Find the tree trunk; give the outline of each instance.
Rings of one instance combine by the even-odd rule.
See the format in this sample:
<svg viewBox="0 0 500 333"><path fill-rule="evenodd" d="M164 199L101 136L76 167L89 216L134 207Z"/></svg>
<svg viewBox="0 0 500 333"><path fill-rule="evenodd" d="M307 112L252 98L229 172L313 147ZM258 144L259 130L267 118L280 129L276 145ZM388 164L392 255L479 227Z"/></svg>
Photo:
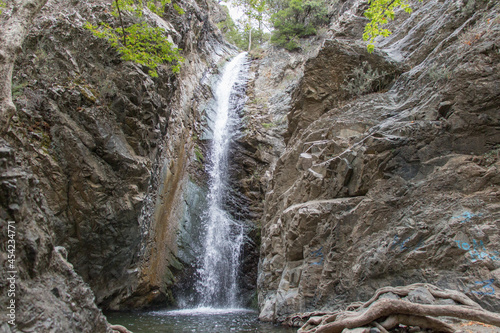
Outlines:
<svg viewBox="0 0 500 333"><path fill-rule="evenodd" d="M115 0L115 5L116 3L117 10L119 14L120 25L121 25L123 37L123 43L125 47L127 46L126 39L126 34L124 25L122 17L121 9L120 9L118 0Z"/></svg>
<svg viewBox="0 0 500 333"><path fill-rule="evenodd" d="M262 23L262 17L260 17L258 23L259 21L259 35L260 33L259 40L260 44L264 43L263 42L263 38Z"/></svg>
<svg viewBox="0 0 500 333"><path fill-rule="evenodd" d="M15 107L12 101L12 77L14 65L17 54L21 52L22 44L28 32L28 30L35 16L41 9L46 4L47 0L9 0L0 20L0 122L2 126L6 124L15 111Z"/></svg>
<svg viewBox="0 0 500 333"><path fill-rule="evenodd" d="M252 28L250 25L249 33L249 37L248 52L252 51L251 50L252 42Z"/></svg>

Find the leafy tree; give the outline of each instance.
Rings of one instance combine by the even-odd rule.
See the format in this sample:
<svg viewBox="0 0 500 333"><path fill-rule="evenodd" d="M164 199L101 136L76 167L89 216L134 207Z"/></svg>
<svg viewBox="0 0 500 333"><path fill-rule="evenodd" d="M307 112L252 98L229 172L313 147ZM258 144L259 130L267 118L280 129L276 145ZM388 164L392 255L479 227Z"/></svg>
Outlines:
<svg viewBox="0 0 500 333"><path fill-rule="evenodd" d="M261 36L264 34L262 29L264 18L264 14L267 8L267 4L266 0L233 0L234 4L239 7L243 9L245 17L243 27L244 25L244 31L247 35L248 49L249 51L252 47L252 36L255 30L253 27L253 21L256 20L258 25L257 33ZM262 42L262 39L259 41Z"/></svg>
<svg viewBox="0 0 500 333"><path fill-rule="evenodd" d="M3 1L0 1L0 13L1 15L3 11L3 7L4 9L6 5Z"/></svg>
<svg viewBox="0 0 500 333"><path fill-rule="evenodd" d="M267 3L265 0L254 0L253 4L254 18L258 23L258 27L257 31L260 37L259 38L260 43L262 43L262 36L264 35L263 28L264 14L268 8Z"/></svg>
<svg viewBox="0 0 500 333"><path fill-rule="evenodd" d="M406 12L411 14L412 10L409 4L409 0L369 0L370 7L363 14L371 21L365 26L365 30L363 35L363 39L368 42L367 48L370 53L374 51L375 38L379 36L388 37L391 33L389 30L381 27L389 21L394 19L395 9L400 8Z"/></svg>
<svg viewBox="0 0 500 333"><path fill-rule="evenodd" d="M266 13L267 4L266 0L233 0L231 4L235 5L243 11L243 16L236 24L230 16L229 10L226 6L222 6L226 14L226 20L218 23L217 25L224 35L227 41L237 46L238 48L250 50L259 47L264 41L269 39L269 34L265 33L263 28L265 27ZM258 40L258 44L254 42Z"/></svg>
<svg viewBox="0 0 500 333"><path fill-rule="evenodd" d="M111 14L119 19L119 23L116 28L105 22L100 23L98 26L87 23L85 27L91 31L95 36L108 40L112 46L116 48L121 54L123 60L130 61L149 67L149 76L158 77L157 68L161 63L170 63L173 73L180 72L180 63L184 60L180 55L180 49L176 48L168 39L168 33L162 27L154 27L150 25L143 20L143 13L147 10L161 16L165 10L166 6L171 4L171 0L161 0L157 1L153 0L138 1L132 0L113 0ZM123 19L125 14L130 15L138 22L126 25ZM182 10L178 5L173 4L174 9L180 14L184 14Z"/></svg>
<svg viewBox="0 0 500 333"><path fill-rule="evenodd" d="M315 35L317 31L317 28L328 23L329 19L326 3L326 0L276 0L270 2L270 6L274 9L274 13L271 17L271 21L275 29L270 41L289 50L299 49L298 39L304 37Z"/></svg>
<svg viewBox="0 0 500 333"><path fill-rule="evenodd" d="M245 33L239 30L238 27L229 14L229 9L225 6L221 6L226 13L226 20L217 23L218 28L220 29L227 41L241 49L245 48L249 44L245 37Z"/></svg>

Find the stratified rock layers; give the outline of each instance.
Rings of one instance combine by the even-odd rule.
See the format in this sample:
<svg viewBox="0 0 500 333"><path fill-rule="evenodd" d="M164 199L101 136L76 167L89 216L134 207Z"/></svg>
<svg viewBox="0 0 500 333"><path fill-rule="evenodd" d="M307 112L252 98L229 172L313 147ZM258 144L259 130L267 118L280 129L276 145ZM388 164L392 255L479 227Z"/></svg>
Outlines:
<svg viewBox="0 0 500 333"><path fill-rule="evenodd" d="M176 282L172 273L183 268L179 261L177 232L184 212L183 195L189 183L189 170L203 125L204 106L211 97L210 85L218 73L217 65L237 52L224 41L214 22L214 18L223 19L216 3L209 0L185 1L180 5L186 13L180 15L173 9L168 10L162 19L150 13L144 18L166 28L173 43L180 47L185 58L181 72L175 76L167 66L159 66L159 77L151 79L146 68L122 60L108 42L97 38L83 27L87 21L94 23L114 19L109 12L110 1L87 1L73 2L50 0L42 10L23 46L23 52L18 58L13 79L13 95L17 110L0 144L1 172L0 216L3 230L11 220L18 223L18 263L20 279L18 300L18 328L37 331L105 332L107 323L95 304L111 309L138 308L157 303L166 304L172 301L169 288ZM2 304L7 304L6 284L1 282ZM1 252L2 266L8 257Z"/></svg>
<svg viewBox="0 0 500 333"><path fill-rule="evenodd" d="M492 2L470 3L451 1L429 1L417 8L411 19L402 18L391 27L396 33L380 45L380 51L368 55L364 46L358 44L362 10L361 2L353 1L349 10L333 24L333 38L324 43L317 55L305 63L302 81L294 92L287 136L287 146L273 169L266 195L258 283L261 320L276 320L295 312L339 308L350 302L367 300L378 287L430 282L446 288L461 290L490 310L500 310L500 248L498 244L500 223L500 126L499 4ZM365 91L351 90L348 82L374 80ZM363 68L362 74L354 72L355 66Z"/></svg>

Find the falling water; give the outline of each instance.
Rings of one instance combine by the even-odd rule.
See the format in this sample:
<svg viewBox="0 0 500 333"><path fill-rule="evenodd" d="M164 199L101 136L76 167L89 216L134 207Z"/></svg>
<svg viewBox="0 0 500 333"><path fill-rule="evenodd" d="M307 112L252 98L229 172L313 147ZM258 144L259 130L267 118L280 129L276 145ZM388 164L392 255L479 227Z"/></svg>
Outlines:
<svg viewBox="0 0 500 333"><path fill-rule="evenodd" d="M229 308L238 306L238 285L237 281L240 259L244 238L244 226L234 219L224 206L228 199L228 159L230 144L237 130L239 120L238 111L243 102L247 68L246 53L241 53L226 65L215 90L216 112L213 128L213 137L210 150L208 207L204 220L205 231L202 257L196 284L196 290L199 296L199 306Z"/></svg>
<svg viewBox="0 0 500 333"><path fill-rule="evenodd" d="M232 216L225 208L231 200L228 181L229 165L229 150L231 142L238 133L239 122L238 115L245 101L245 87L248 68L245 54L240 54L226 66L215 90L216 113L214 117L212 146L209 158L209 192L207 199L209 204L203 217L203 243L197 275L198 279L195 283L197 295L193 295L188 291L187 295L182 296L181 310L163 310L141 313L140 312L107 314L109 320L126 326L137 332L171 333L175 332L220 333L241 333L245 332L268 333L291 333L297 330L259 322L255 311L239 308L237 283L240 258L244 241L244 225ZM198 249L197 244L192 245Z"/></svg>

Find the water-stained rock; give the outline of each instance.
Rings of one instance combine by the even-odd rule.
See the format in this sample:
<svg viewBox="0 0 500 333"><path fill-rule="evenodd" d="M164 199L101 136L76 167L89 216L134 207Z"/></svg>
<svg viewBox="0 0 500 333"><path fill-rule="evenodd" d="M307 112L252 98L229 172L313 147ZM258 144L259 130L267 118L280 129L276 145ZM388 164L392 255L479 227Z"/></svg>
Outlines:
<svg viewBox="0 0 500 333"><path fill-rule="evenodd" d="M30 279L40 279L32 259L38 256L40 239L46 237L43 230L50 230L50 243L54 246L63 246L74 269L93 290L98 304L107 309L138 308L157 303L172 302L170 289L175 282L175 275L184 268L178 259L177 232L182 224L183 196L188 184L190 166L195 159L194 149L202 129L203 106L211 96L209 82L217 73L217 65L236 51L226 43L211 18L212 12L220 21L222 13L214 1L185 1L180 5L186 14L180 15L173 9L167 11L163 19L150 15L145 18L166 28L173 42L187 48L182 52L185 59L181 72L176 75L165 65L160 66L158 78L148 77L146 68L123 60L107 41L97 38L84 28L86 22L96 23L113 18L109 12L109 1L82 1L75 3L57 0L50 0L42 10L24 44L22 53L18 58L13 80L15 102L18 109L5 138L23 161L37 180L47 216L40 223L40 234L32 233L20 242L31 250L26 260L32 273ZM68 285L61 279L61 287L51 293L55 297L63 295ZM29 297L25 293L20 299L28 303ZM76 305L72 311L77 312L80 306ZM48 259L42 266L51 264Z"/></svg>

